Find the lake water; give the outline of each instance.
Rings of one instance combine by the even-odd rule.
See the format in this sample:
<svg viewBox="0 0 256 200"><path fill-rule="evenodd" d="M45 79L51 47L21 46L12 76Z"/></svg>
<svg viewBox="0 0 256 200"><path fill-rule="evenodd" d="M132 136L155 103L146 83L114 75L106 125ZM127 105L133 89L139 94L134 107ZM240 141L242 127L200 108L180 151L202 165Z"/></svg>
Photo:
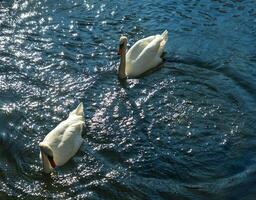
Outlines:
<svg viewBox="0 0 256 200"><path fill-rule="evenodd" d="M253 200L256 196L256 31L256 4L254 0L237 1L207 0L186 0L176 1L170 0L142 1L46 0L0 0L0 199L178 199L212 199ZM58 168L51 176L44 175L39 157L38 143L43 140L46 134L68 115L82 100L84 104L86 125L83 135L84 142L76 155L64 166ZM117 53L119 37L122 33L128 37L130 46L143 37L163 32L166 28L169 32L169 40L165 49L165 61L160 69L139 79L130 79L124 82L118 81L116 72L119 62Z"/></svg>

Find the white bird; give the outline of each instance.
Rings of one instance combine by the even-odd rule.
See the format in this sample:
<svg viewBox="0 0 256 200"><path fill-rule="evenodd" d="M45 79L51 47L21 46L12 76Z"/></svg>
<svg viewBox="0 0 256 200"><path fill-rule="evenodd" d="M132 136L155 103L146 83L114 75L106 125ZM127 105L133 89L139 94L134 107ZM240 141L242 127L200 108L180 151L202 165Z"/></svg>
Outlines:
<svg viewBox="0 0 256 200"><path fill-rule="evenodd" d="M118 71L118 76L121 80L127 77L136 77L153 68L157 66L162 62L162 58L161 58L164 48L165 45L168 39L168 31L166 30L160 35L156 35L145 38L138 41L129 49L127 53L126 54L127 42L128 42L127 37L123 36L120 37L119 52L117 53L121 56L120 65Z"/></svg>
<svg viewBox="0 0 256 200"><path fill-rule="evenodd" d="M67 119L63 121L54 128L51 132L47 134L43 141L39 143L40 151L40 158L42 161L44 173L50 173L55 167L64 165L70 158L74 156L80 147L83 141L81 136L83 128L85 121L84 123L83 103L80 103L77 108L70 113Z"/></svg>

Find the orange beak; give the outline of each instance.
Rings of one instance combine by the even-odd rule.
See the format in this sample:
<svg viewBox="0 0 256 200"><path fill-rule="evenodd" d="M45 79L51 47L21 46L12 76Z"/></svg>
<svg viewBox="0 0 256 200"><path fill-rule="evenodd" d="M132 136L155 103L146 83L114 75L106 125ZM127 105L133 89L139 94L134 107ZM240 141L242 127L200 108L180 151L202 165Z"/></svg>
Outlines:
<svg viewBox="0 0 256 200"><path fill-rule="evenodd" d="M53 157L49 157L48 155L48 159L52 167L52 168L56 168L56 163L54 162Z"/></svg>

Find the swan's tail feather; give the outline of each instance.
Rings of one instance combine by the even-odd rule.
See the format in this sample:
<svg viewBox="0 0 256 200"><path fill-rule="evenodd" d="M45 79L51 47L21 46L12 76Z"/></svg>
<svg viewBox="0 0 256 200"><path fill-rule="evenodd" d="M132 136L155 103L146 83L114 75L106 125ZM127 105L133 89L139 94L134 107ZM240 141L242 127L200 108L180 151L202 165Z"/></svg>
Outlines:
<svg viewBox="0 0 256 200"><path fill-rule="evenodd" d="M70 115L74 114L82 116L84 115L83 108L83 103L81 102L77 107L76 109L71 112L70 112L69 116Z"/></svg>
<svg viewBox="0 0 256 200"><path fill-rule="evenodd" d="M160 46L158 52L159 56L162 56L164 49L164 47L166 43L168 40L168 31L166 30L161 34L162 40L160 44Z"/></svg>
<svg viewBox="0 0 256 200"><path fill-rule="evenodd" d="M166 30L162 33L161 37L162 36L164 41L167 41L168 39L168 31Z"/></svg>

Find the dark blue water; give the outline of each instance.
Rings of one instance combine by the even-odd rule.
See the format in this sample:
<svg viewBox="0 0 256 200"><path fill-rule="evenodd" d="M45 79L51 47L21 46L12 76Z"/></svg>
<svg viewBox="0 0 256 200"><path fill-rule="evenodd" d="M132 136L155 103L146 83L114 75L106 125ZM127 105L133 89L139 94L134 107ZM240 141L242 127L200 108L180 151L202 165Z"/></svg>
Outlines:
<svg viewBox="0 0 256 200"><path fill-rule="evenodd" d="M45 0L1 0L0 5L0 199L168 199L217 199L248 200L256 198L256 4L254 0L237 1L207 0L193 0L171 1L167 0L143 1ZM84 142L76 156L49 176L43 175L40 161L38 144L52 128L68 116L69 112L77 106L80 101L84 102L86 126L83 136ZM121 34L125 34L129 39L129 46L139 39L154 34L160 33L166 29L169 31L169 40L166 46L165 62L160 69L139 79L131 79L121 84L117 78L116 71L119 61L117 54L118 41Z"/></svg>

